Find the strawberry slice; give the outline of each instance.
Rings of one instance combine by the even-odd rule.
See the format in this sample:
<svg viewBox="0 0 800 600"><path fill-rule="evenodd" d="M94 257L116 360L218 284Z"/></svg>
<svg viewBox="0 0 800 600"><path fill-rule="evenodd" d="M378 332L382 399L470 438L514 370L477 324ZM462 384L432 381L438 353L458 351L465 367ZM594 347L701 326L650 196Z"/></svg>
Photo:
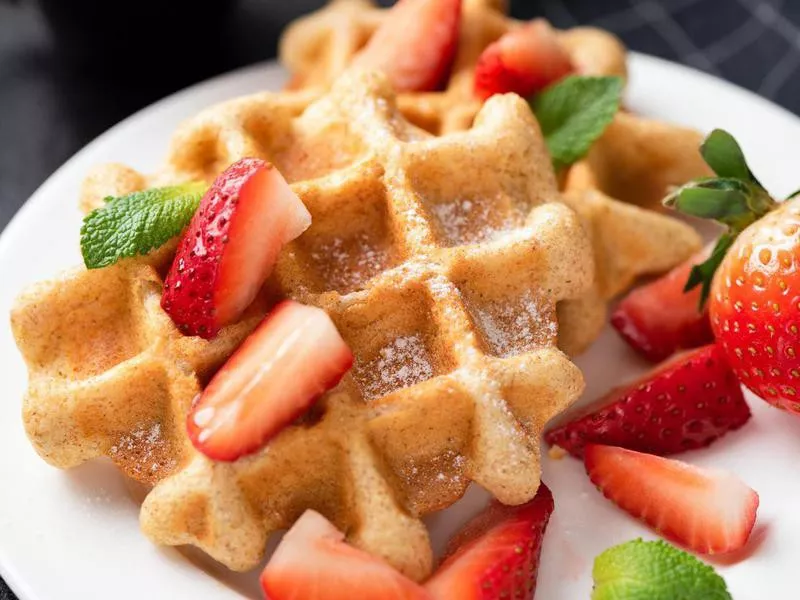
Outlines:
<svg viewBox="0 0 800 600"><path fill-rule="evenodd" d="M606 444L663 456L707 446L730 431L737 429L749 420L751 414L738 381L729 366L723 351L714 344L683 353L657 367L635 382L614 389L579 413L568 422L546 432L545 439L549 444L559 446L578 458L582 458L585 445L589 443Z"/></svg>
<svg viewBox="0 0 800 600"><path fill-rule="evenodd" d="M710 252L709 248L694 256L662 277L633 291L621 301L611 317L611 324L629 345L647 359L653 362L659 362L681 349L694 348L714 341L707 308L700 310L700 287L686 293L684 290L692 268L706 260Z"/></svg>
<svg viewBox="0 0 800 600"><path fill-rule="evenodd" d="M504 506L495 500L450 541L446 559L425 586L435 600L470 600L504 598L534 598L543 537L554 506L552 494L545 485L541 484L536 496L528 503L518 506Z"/></svg>
<svg viewBox="0 0 800 600"><path fill-rule="evenodd" d="M477 96L481 99L486 99L495 94L514 93L527 98L537 93L573 72L574 68L567 50L561 45L553 28L545 20L537 19L521 27L511 30L486 48L478 59L475 70L474 89Z"/></svg>
<svg viewBox="0 0 800 600"><path fill-rule="evenodd" d="M437 89L447 78L456 52L460 28L461 0L400 0L390 10L382 26L374 33L365 47L354 57L353 64L366 69L383 70L397 92L428 91Z"/></svg>
<svg viewBox="0 0 800 600"><path fill-rule="evenodd" d="M264 595L271 600L355 600L359 599L402 600L428 600L428 596L423 588L404 576L382 560L344 542L345 536L320 514L308 509L285 535L262 574L260 579Z"/></svg>
<svg viewBox="0 0 800 600"><path fill-rule="evenodd" d="M311 222L310 214L279 172L270 164L260 159L246 158L233 164L219 176L204 196L196 213L181 240L173 263L165 281L161 305L184 334L212 338L222 327L236 321L250 304L271 272L281 248L308 228Z"/></svg>
<svg viewBox="0 0 800 600"><path fill-rule="evenodd" d="M187 418L188 434L195 447L209 458L221 461L232 461L257 450L308 409L323 392L335 386L352 365L353 355L325 311L285 300L273 310L217 373L203 392L195 400Z"/></svg>
<svg viewBox="0 0 800 600"><path fill-rule="evenodd" d="M631 515L642 520L662 535L702 554L726 553L740 549L745 545L754 526L759 502L758 494L735 476L723 471L704 469L678 461L615 447L590 444L585 449L585 466L591 480L605 496Z"/></svg>

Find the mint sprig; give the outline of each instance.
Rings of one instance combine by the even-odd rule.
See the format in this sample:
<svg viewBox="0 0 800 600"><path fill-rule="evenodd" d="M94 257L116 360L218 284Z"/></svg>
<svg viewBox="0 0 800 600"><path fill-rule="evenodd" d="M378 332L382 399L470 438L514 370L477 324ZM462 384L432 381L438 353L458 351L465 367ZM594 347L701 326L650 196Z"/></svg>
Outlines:
<svg viewBox="0 0 800 600"><path fill-rule="evenodd" d="M81 249L85 265L90 270L109 266L124 258L147 254L181 233L191 220L208 186L203 182L192 182L184 184L136 192L120 197L105 197L105 205L93 211L84 218L81 230Z"/></svg>
<svg viewBox="0 0 800 600"><path fill-rule="evenodd" d="M709 258L704 262L693 267L685 288L687 292L696 287L701 286L700 306L701 310L708 297L712 280L727 251L742 231L775 208L777 204L753 173L746 161L743 151L733 136L724 130L717 129L711 132L701 145L700 151L705 161L719 177L697 179L677 189L664 200L665 205L689 215L714 220L726 226L727 230L718 240Z"/></svg>
<svg viewBox="0 0 800 600"><path fill-rule="evenodd" d="M544 90L530 102L532 109L538 120L555 168L561 169L574 163L586 156L591 146L602 134L613 119L620 107L623 84L622 78L613 76L602 77L570 76Z"/></svg>
<svg viewBox="0 0 800 600"><path fill-rule="evenodd" d="M593 573L594 585L591 600L732 600L724 580L710 567L693 556L662 541L647 542L638 539L610 548L595 558Z"/></svg>

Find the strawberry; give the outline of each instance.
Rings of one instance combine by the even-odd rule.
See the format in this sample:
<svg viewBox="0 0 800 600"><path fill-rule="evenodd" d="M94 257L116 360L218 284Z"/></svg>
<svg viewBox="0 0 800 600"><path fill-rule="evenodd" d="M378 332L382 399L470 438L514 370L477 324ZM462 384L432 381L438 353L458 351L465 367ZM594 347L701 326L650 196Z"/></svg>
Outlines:
<svg viewBox="0 0 800 600"><path fill-rule="evenodd" d="M219 176L203 197L199 207L181 240L174 260L165 281L161 305L184 334L212 338L222 327L236 321L253 300L271 272L281 248L308 228L311 221L309 213L282 176L271 164L259 159L247 158L234 163Z"/></svg>
<svg viewBox="0 0 800 600"><path fill-rule="evenodd" d="M707 259L710 253L709 249L691 258L660 278L634 290L621 301L611 317L611 324L629 345L650 361L657 362L665 359L679 350L697 347L714 342L707 311L699 308L701 289L684 292L684 288L693 267Z"/></svg>
<svg viewBox="0 0 800 600"><path fill-rule="evenodd" d="M486 510L471 521L451 540L445 559L438 570L426 584L426 588L434 600L461 600L507 598L534 598L543 537L554 506L552 494L545 485L541 484L535 497L528 503L518 506L505 506L494 500Z"/></svg>
<svg viewBox="0 0 800 600"><path fill-rule="evenodd" d="M559 446L581 459L586 443L606 444L664 456L706 446L730 431L737 429L747 422L751 415L737 380L727 364L724 352L714 344L683 353L654 369L637 381L612 390L569 421L548 431L544 437L549 444Z"/></svg>
<svg viewBox="0 0 800 600"><path fill-rule="evenodd" d="M728 226L728 231L721 236L710 258L691 272L689 285L702 285L702 297L708 296L708 309L714 334L726 353L730 365L743 384L756 394L775 406L800 414L800 268L800 199L790 199L782 203L776 202L749 169L740 147L730 134L717 129L706 139L702 148L703 155L720 179L704 179L680 188L667 199L667 203L687 213L715 219Z"/></svg>
<svg viewBox="0 0 800 600"><path fill-rule="evenodd" d="M437 89L446 80L456 53L460 28L461 0L400 0L390 10L384 23L372 36L367 44L353 59L353 64L361 68L383 70L397 92L429 91Z"/></svg>
<svg viewBox="0 0 800 600"><path fill-rule="evenodd" d="M759 495L735 476L723 471L704 469L678 461L611 446L588 444L585 450L585 467L591 480L605 496L631 515L642 520L662 535L685 546L698 553L713 554L730 552L743 548L754 526L759 502Z"/></svg>
<svg viewBox="0 0 800 600"><path fill-rule="evenodd" d="M320 514L308 509L285 535L263 572L260 579L265 597L271 600L355 600L359 599L402 600L429 600L425 590L380 559L347 544L344 540L345 536Z"/></svg>
<svg viewBox="0 0 800 600"><path fill-rule="evenodd" d="M709 306L713 330L726 352L733 368L743 383L755 393L774 405L800 414L800 280L800 200L791 200L764 217L741 234L722 262L712 284Z"/></svg>
<svg viewBox="0 0 800 600"><path fill-rule="evenodd" d="M188 434L195 447L209 458L221 461L232 461L257 450L308 409L321 394L336 385L352 364L354 357L326 313L321 309L302 305L292 301L284 301L274 309L217 373L206 388L194 401L187 418Z"/></svg>
<svg viewBox="0 0 800 600"><path fill-rule="evenodd" d="M495 94L514 93L528 98L573 72L574 68L567 50L560 43L556 33L546 21L537 19L521 27L511 30L485 49L476 63L474 85L475 94L483 100Z"/></svg>

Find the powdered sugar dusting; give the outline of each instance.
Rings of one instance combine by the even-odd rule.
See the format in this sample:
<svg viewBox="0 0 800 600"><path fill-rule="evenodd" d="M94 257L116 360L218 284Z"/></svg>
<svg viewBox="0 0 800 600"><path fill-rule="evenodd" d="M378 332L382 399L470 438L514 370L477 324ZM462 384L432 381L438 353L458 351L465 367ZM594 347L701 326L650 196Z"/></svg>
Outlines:
<svg viewBox="0 0 800 600"><path fill-rule="evenodd" d="M411 503L420 502L424 496L438 496L445 494L459 493L469 483L466 471L467 465L465 457L454 450L445 450L441 455L425 457L421 462L411 459L400 467L399 474L407 484L407 490L411 495Z"/></svg>
<svg viewBox="0 0 800 600"><path fill-rule="evenodd" d="M543 306L529 290L515 299L484 303L472 306L472 311L482 331L484 340L492 353L502 357L507 357L531 351L537 347L554 343L557 333L554 311Z"/></svg>
<svg viewBox="0 0 800 600"><path fill-rule="evenodd" d="M482 199L458 198L447 202L429 203L431 211L438 221L445 236L452 245L476 243L491 240L501 233L521 224L518 215L513 215L501 209L496 202Z"/></svg>
<svg viewBox="0 0 800 600"><path fill-rule="evenodd" d="M414 334L395 338L389 343L380 349L376 358L369 362L356 365L354 375L361 384L366 399L373 399L387 394L395 390L413 385L431 378L435 375L431 357L420 334Z"/></svg>
<svg viewBox="0 0 800 600"><path fill-rule="evenodd" d="M163 435L161 423L156 422L148 425L141 425L129 433L122 436L110 450L111 459L124 466L128 472L141 481L155 481L161 475L172 470L176 465L175 459L171 454L168 441Z"/></svg>
<svg viewBox="0 0 800 600"><path fill-rule="evenodd" d="M335 238L318 245L310 255L315 266L322 276L327 286L341 292L347 293L361 288L364 283L390 266L390 255L389 248L384 244L376 243L366 232L362 232L348 239Z"/></svg>

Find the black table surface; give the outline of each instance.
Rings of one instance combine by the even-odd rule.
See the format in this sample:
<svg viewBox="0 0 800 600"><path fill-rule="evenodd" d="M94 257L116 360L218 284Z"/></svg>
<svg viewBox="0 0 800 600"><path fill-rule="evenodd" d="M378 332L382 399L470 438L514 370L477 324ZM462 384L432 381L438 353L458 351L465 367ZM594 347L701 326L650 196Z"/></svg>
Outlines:
<svg viewBox="0 0 800 600"><path fill-rule="evenodd" d="M35 4L28 2L5 4L0 0L0 231L29 196L58 166L99 134L137 110L188 85L226 71L274 57L279 33L289 20L322 4L322 0L239 0L228 21L214 32L214 48L199 60L147 70L146 76L131 76L129 72L77 64L66 57L65 46L57 44ZM800 110L800 3L794 0L522 0L512 3L512 13L519 17L545 16L560 28L589 23L616 32L632 49L680 62L742 85L796 112ZM0 600L15 599L0 578ZM151 39L131 42L154 46ZM166 43L157 51L168 52Z"/></svg>

